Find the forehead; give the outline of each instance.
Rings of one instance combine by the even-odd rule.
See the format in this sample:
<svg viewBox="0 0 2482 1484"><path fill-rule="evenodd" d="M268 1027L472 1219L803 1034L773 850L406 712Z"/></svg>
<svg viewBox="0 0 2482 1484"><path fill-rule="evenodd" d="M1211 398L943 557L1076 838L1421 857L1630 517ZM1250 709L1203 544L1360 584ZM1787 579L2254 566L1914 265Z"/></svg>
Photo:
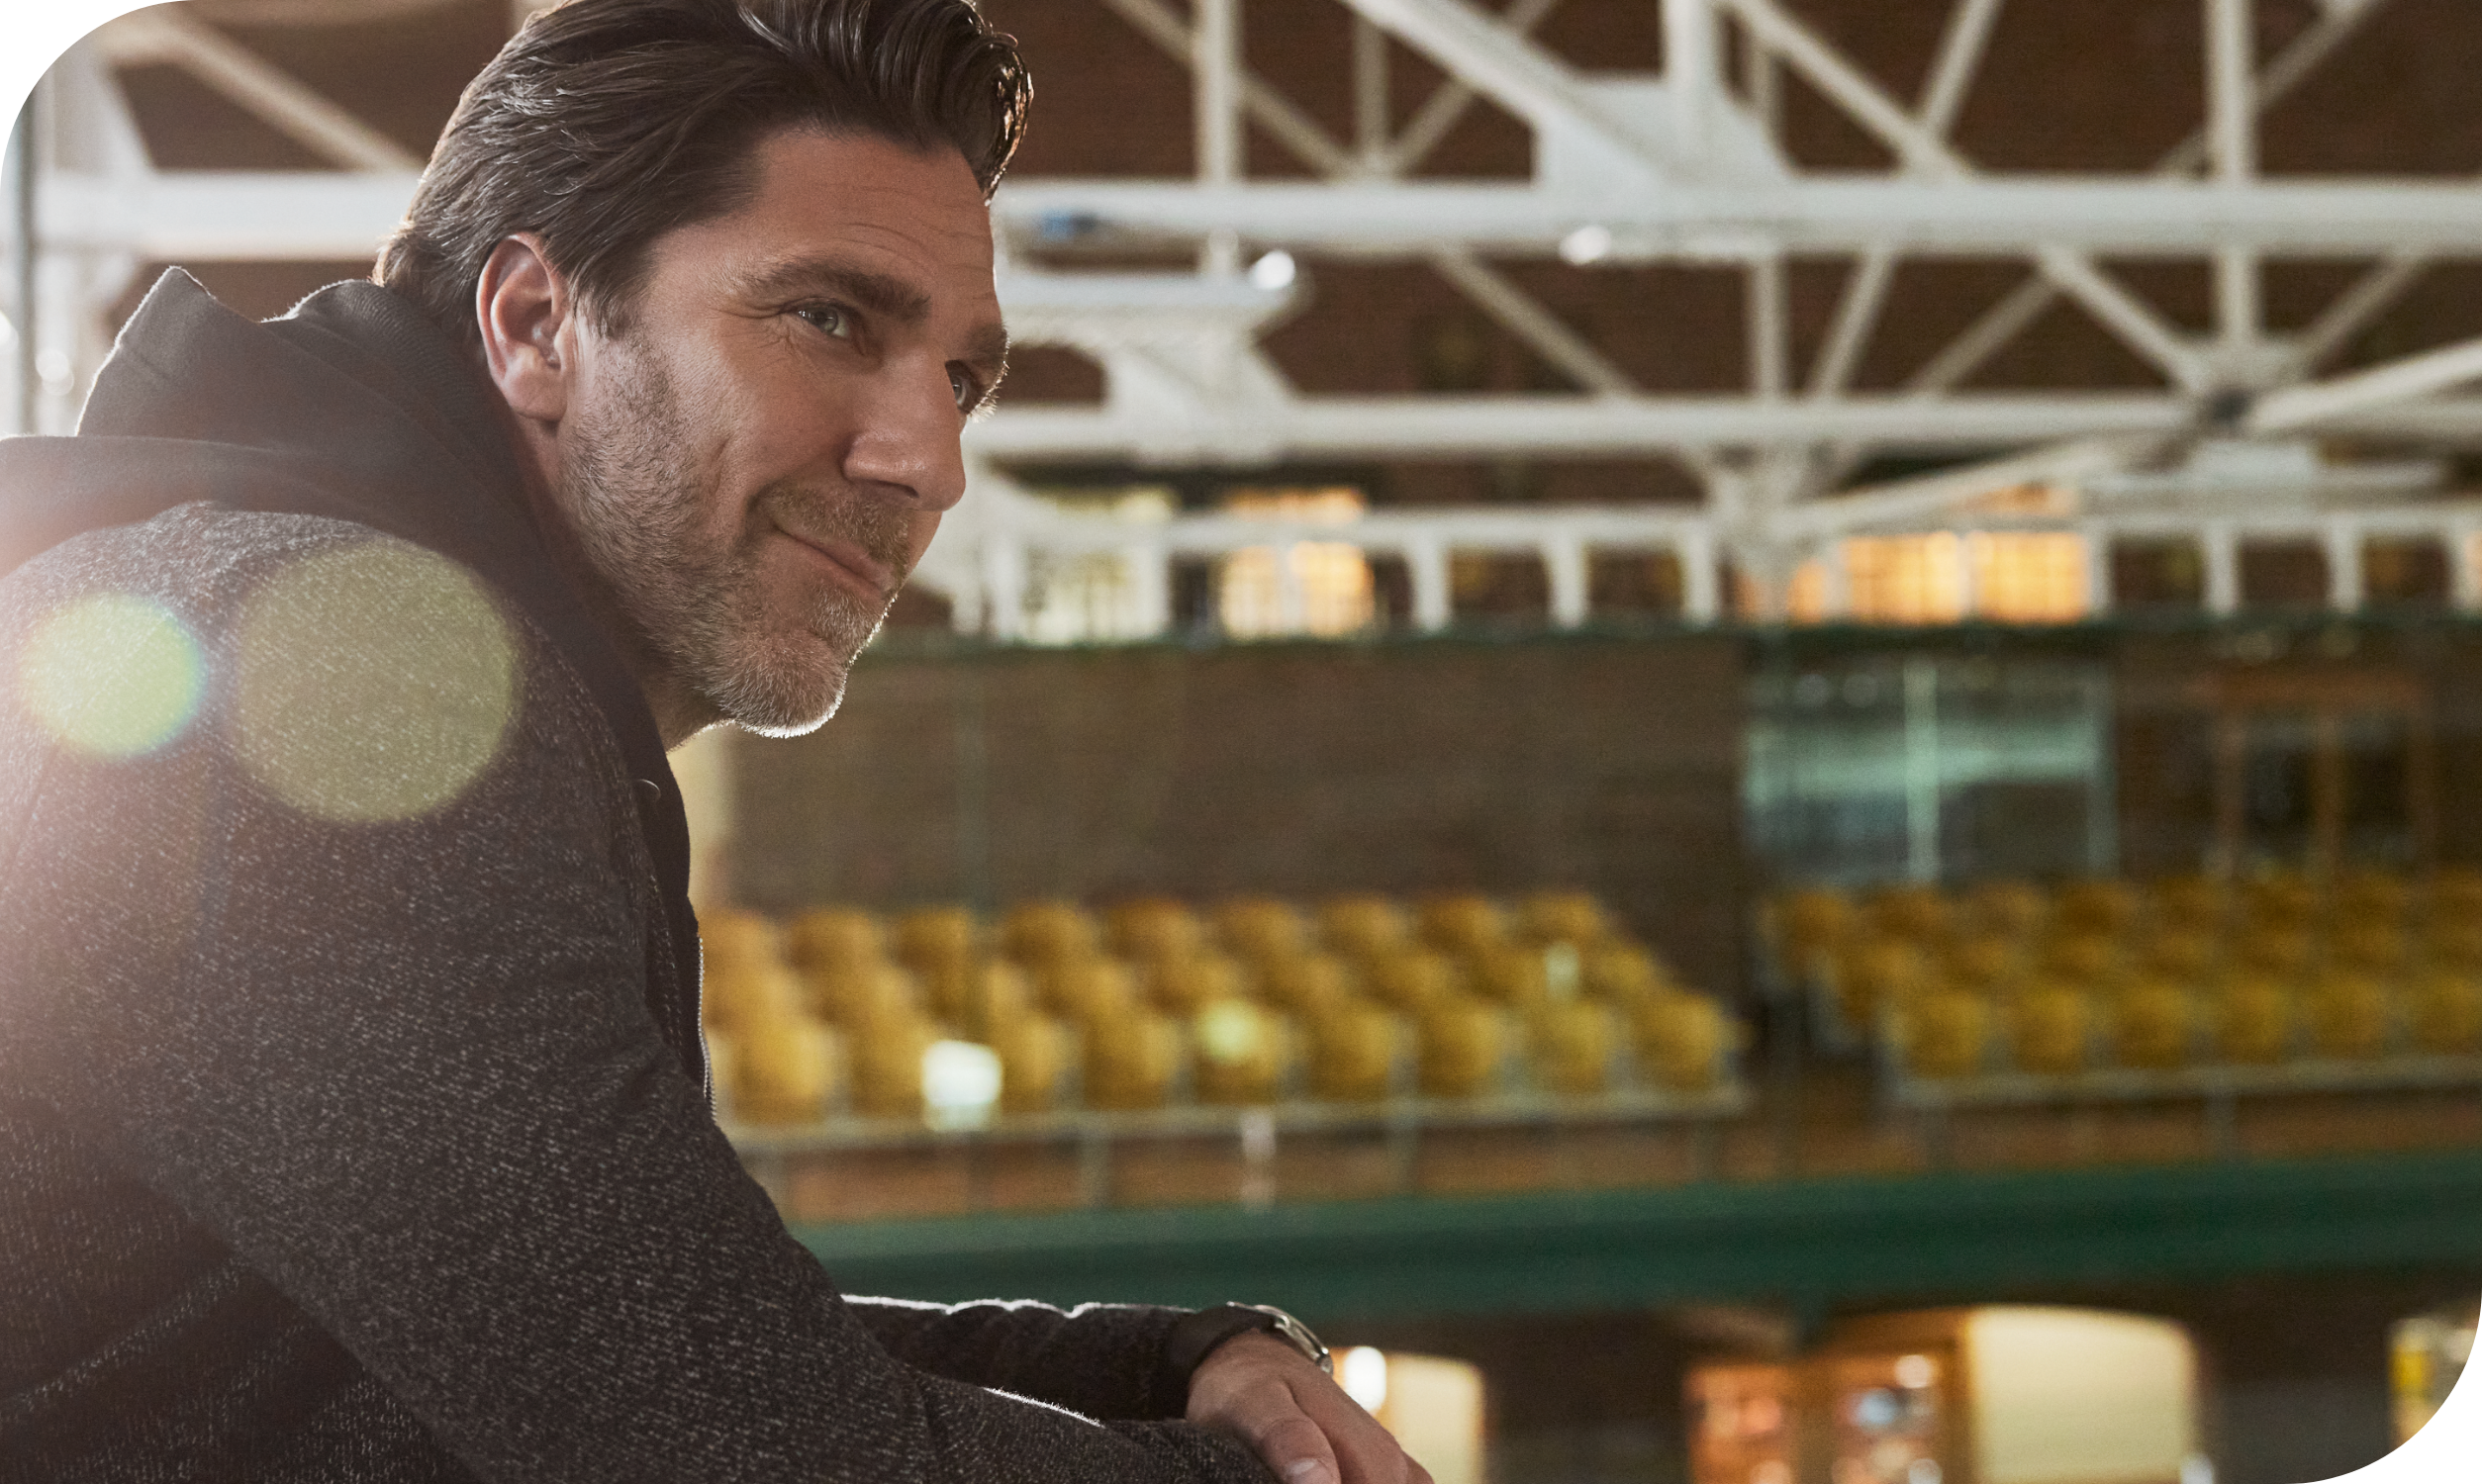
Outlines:
<svg viewBox="0 0 2482 1484"><path fill-rule="evenodd" d="M922 151L876 136L833 134L799 127L767 135L753 146L750 190L734 212L668 232L653 247L654 273L737 277L765 264L827 257L852 268L904 278L929 298L932 316L996 313L990 217L978 184L961 154L944 146Z"/></svg>

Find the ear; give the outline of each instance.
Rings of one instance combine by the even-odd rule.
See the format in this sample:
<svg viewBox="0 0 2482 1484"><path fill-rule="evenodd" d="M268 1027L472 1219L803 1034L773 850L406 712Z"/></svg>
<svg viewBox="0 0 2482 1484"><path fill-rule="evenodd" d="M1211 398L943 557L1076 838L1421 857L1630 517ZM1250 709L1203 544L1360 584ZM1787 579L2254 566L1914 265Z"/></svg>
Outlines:
<svg viewBox="0 0 2482 1484"><path fill-rule="evenodd" d="M550 262L539 236L521 232L498 242L478 278L476 311L488 374L514 413L527 421L556 425L565 414L571 379L577 367L574 305L566 279Z"/></svg>

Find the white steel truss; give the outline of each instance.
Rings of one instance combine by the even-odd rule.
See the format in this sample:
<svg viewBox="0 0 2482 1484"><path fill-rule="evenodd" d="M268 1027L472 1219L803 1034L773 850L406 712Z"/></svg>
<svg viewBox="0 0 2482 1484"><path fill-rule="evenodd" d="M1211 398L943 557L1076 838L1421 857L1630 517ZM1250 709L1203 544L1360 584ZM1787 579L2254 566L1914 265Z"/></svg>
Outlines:
<svg viewBox="0 0 2482 1484"><path fill-rule="evenodd" d="M2482 190L2466 180L2264 177L2255 149L2257 114L2309 77L2385 0L2323 0L2318 19L2259 67L2251 0L2203 0L2206 112L2196 132L2145 175L2010 176L1982 173L1951 138L2004 0L1956 0L1917 98L1897 99L1780 0L1662 0L1665 72L1583 71L1530 39L1561 0L1353 0L1352 137L1339 139L1245 63L1238 38L1246 0L1062 0L1127 24L1188 68L1195 85L1196 175L1185 180L1012 179L997 197L1004 300L1017 342L1074 347L1103 370L1099 406L1003 408L967 431L978 494L949 523L920 577L953 599L959 625L1008 635L1021 628L1028 564L1045 551L1124 553L1154 620L1169 621L1168 561L1338 532L1199 513L1144 526L1067 511L1026 494L1003 471L1018 462L1068 459L1247 467L1287 458L1668 456L1704 479L1703 507L1382 510L1351 526L1351 542L1404 558L1420 625L1447 623L1446 553L1523 548L1542 555L1556 623L1584 622L1586 552L1661 547L1681 554L1685 617L1706 620L1724 609L1716 562L1728 557L1773 611L1793 571L1855 533L1986 527L1991 491L2044 484L2059 494L2050 514L2009 520L2090 536L2184 530L2201 542L2211 608L2229 599L2235 542L2306 529L2327 547L2338 605L2357 603L2361 537L2418 528L2448 543L2459 603L2472 603L2474 509L2409 489L2358 489L2345 469L2237 505L2198 474L2200 439L2356 437L2441 448L2482 446L2482 342L2327 377L2336 356L2435 260L2482 256ZM145 260L349 258L370 251L402 211L419 163L353 116L173 6L116 20L60 59L41 97L35 305L9 304L10 323L35 325L41 426L65 428L108 342L103 314ZM1420 261L1578 388L1575 395L1312 396L1294 389L1258 344L1273 324L1318 308L1289 275L1290 257ZM1746 274L1750 386L1735 394L1653 395L1500 269L1519 259L1724 264ZM146 157L114 71L142 61L173 61L336 166L331 173L161 172ZM1893 391L1853 390L1901 261L1955 256L2017 258L2035 271ZM2159 391L1958 391L1975 369L2064 298L2159 374ZM1889 151L1889 171L1829 173L1799 169L1776 143L1782 75L1796 75ZM1522 183L1448 182L1411 175L1479 100L1520 119L1534 137L1533 174ZM2368 262L2364 275L2299 333L2270 331L2259 297L2263 262L2339 255ZM2179 326L2113 275L2104 260L2152 257L2210 263L2216 322L2205 334ZM1840 254L1852 264L1821 345L1795 366L1786 324L1785 259ZM1840 488L1873 452L2019 450L1981 465L1872 489ZM1389 43L1436 63L1448 80L1398 125L1387 108ZM1194 273L1093 273L1062 268L1081 248L1193 251ZM1246 123L1308 167L1315 181L1250 179L1241 146Z"/></svg>

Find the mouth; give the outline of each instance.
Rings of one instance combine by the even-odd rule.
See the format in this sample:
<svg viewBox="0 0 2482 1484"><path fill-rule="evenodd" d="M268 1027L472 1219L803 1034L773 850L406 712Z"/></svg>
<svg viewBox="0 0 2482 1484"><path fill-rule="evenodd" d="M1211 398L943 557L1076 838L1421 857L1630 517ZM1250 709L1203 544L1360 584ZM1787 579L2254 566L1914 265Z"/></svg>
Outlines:
<svg viewBox="0 0 2482 1484"><path fill-rule="evenodd" d="M831 579L861 600L883 604L892 600L901 580L889 567L849 540L806 537L779 525L777 531L812 558Z"/></svg>

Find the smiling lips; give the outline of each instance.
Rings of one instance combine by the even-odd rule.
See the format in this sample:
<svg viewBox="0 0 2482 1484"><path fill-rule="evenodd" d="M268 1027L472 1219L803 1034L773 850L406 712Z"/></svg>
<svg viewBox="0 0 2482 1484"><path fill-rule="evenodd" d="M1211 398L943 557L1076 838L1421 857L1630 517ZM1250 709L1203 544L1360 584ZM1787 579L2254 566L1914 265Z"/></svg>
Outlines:
<svg viewBox="0 0 2482 1484"><path fill-rule="evenodd" d="M859 545L849 540L834 538L811 538L779 526L780 532L823 561L841 583L856 590L858 596L884 603L894 596L900 581L887 564L878 561Z"/></svg>

